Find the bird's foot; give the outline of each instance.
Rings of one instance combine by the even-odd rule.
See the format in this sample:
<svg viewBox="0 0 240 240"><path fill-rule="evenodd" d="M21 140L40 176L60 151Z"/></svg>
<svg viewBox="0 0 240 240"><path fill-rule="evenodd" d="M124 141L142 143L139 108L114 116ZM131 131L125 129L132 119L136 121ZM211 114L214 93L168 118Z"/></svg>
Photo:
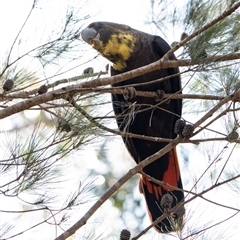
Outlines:
<svg viewBox="0 0 240 240"><path fill-rule="evenodd" d="M137 93L136 89L133 87L128 87L124 89L128 91L126 94L123 94L124 99L127 101L128 99L132 99L136 97L136 93Z"/></svg>
<svg viewBox="0 0 240 240"><path fill-rule="evenodd" d="M163 100L165 93L163 90L160 89L156 91L157 97L155 99L156 102L161 102Z"/></svg>

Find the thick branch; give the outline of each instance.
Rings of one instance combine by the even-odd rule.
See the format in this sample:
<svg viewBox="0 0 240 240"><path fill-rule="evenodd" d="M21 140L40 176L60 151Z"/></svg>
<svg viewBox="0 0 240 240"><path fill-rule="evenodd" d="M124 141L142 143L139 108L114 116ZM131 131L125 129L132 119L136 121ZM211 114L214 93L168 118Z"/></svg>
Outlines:
<svg viewBox="0 0 240 240"><path fill-rule="evenodd" d="M175 60L173 61L159 62L159 61L143 67L115 76L106 78L98 78L91 81L86 82L65 87L63 87L60 89L47 93L32 98L15 104L0 111L0 119L1 119L14 114L30 108L37 105L58 99L63 98L63 96L69 92L75 92L76 94L76 89L89 88L94 88L111 84L124 81L131 78L144 74L148 72L156 70L160 68L166 68L173 67L174 64L177 64L182 61L182 60ZM240 53L235 55L240 59ZM219 60L220 57L215 57Z"/></svg>
<svg viewBox="0 0 240 240"><path fill-rule="evenodd" d="M129 74L132 73L131 77L139 76L139 68L128 72L111 77L103 78L100 79L98 78L94 80L74 85L79 89L83 88L87 89L96 89L94 88L124 81L130 79ZM169 60L159 63L158 61L145 66L140 68L144 72L142 73L147 73L155 70L164 69L171 67L192 66L200 64L203 64L203 62L201 61L193 63L189 58L184 60ZM94 73L90 75L83 75L72 77L73 78L62 79L48 85L48 89L58 86L58 85L72 82L76 82L78 80L91 77L108 74L105 72L101 72L99 73ZM15 93L9 94L0 94L0 98L3 102L3 100L10 100L18 98L28 98L38 93L38 89L34 89L34 90ZM216 56L212 56L204 59L204 63L209 62L217 62L235 60L240 59L240 53L231 53L231 54ZM161 79L161 81L170 78L166 77ZM82 89L78 91L83 91Z"/></svg>

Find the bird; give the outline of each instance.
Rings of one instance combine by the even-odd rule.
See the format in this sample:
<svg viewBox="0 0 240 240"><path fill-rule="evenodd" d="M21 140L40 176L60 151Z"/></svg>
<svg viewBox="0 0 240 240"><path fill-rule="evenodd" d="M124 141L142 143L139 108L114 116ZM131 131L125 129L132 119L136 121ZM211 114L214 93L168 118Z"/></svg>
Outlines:
<svg viewBox="0 0 240 240"><path fill-rule="evenodd" d="M174 126L176 121L181 118L182 108L182 100L178 99L163 101L148 97L137 96L136 92L139 91L162 93L181 93L181 81L178 67L174 68L161 69L111 85L117 87L128 89L130 93L128 97L120 94L112 94L112 103L118 127L120 131L145 136L173 139L177 136L174 132ZM149 64L159 60L171 49L166 41L159 36L153 35L137 30L126 25L110 22L93 22L81 31L81 38L112 63L110 75L114 76ZM176 148L174 148L167 153L142 169L143 173L140 178L139 187L140 192L144 195L148 214L150 218L151 222L153 222L163 215L167 211L161 203L165 194L172 196L171 208L184 201L184 197L183 188ZM131 138L124 136L123 141L128 151L137 164L166 146L169 142L158 142L147 140L143 138ZM160 233L167 233L181 230L183 226L184 216L179 216L173 215L165 218L154 226L155 230ZM154 182L154 179L167 183L169 185L165 185ZM168 77L168 79L151 83L153 81L164 77ZM175 60L176 58L173 53L169 60ZM162 96L158 96L162 100Z"/></svg>

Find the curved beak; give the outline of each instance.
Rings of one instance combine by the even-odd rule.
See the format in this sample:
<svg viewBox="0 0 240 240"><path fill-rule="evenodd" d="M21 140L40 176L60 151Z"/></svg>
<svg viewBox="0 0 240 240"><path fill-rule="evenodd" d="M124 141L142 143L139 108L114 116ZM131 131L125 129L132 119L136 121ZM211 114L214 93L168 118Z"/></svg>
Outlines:
<svg viewBox="0 0 240 240"><path fill-rule="evenodd" d="M98 49L100 40L100 36L98 32L95 29L91 28L85 28L81 33L81 35L82 39L93 47L93 48Z"/></svg>

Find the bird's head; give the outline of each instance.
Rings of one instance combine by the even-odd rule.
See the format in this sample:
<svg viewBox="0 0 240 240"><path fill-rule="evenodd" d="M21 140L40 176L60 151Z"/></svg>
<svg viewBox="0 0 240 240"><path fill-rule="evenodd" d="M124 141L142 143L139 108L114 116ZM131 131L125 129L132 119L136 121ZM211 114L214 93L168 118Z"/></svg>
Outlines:
<svg viewBox="0 0 240 240"><path fill-rule="evenodd" d="M121 24L106 22L96 22L92 23L80 33L83 40L89 44L103 56L113 63L113 69L121 71L126 67L126 61L130 58L133 51L135 47L136 39L132 33L131 29L129 26Z"/></svg>

